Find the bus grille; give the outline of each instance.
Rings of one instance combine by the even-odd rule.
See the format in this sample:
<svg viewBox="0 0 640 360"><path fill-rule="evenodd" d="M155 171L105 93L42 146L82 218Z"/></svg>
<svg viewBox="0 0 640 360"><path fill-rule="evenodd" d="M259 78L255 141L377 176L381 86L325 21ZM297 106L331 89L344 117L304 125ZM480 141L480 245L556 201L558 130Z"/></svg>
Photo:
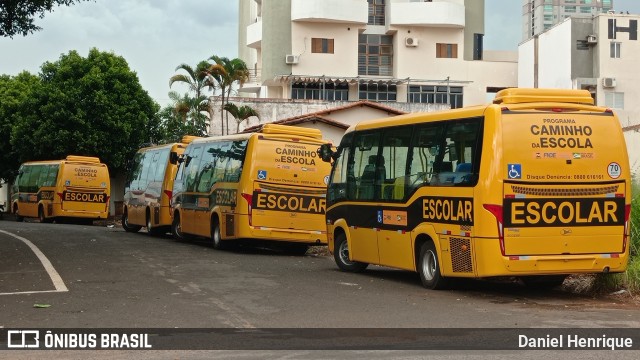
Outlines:
<svg viewBox="0 0 640 360"><path fill-rule="evenodd" d="M471 253L470 239L458 238L450 238L450 246L452 265L453 272L464 272L468 273L473 272L473 269Z"/></svg>
<svg viewBox="0 0 640 360"><path fill-rule="evenodd" d="M519 194L537 196L551 196L555 197L578 196L590 196L610 194L617 192L619 185L614 185L602 187L578 188L536 188L525 186L520 186L512 185L512 190L515 194Z"/></svg>

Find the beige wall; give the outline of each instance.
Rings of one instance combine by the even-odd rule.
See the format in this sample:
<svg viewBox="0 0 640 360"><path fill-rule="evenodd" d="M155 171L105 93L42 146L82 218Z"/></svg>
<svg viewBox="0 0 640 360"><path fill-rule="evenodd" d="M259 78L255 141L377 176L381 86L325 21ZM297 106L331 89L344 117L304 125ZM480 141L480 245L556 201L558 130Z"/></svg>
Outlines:
<svg viewBox="0 0 640 360"><path fill-rule="evenodd" d="M309 22L292 22L292 54L299 55L300 62L296 65L291 65L291 73L298 75L356 76L358 70L357 65L358 29L352 25L346 24L317 23ZM319 38L334 39L334 54L312 53L311 48L312 38Z"/></svg>

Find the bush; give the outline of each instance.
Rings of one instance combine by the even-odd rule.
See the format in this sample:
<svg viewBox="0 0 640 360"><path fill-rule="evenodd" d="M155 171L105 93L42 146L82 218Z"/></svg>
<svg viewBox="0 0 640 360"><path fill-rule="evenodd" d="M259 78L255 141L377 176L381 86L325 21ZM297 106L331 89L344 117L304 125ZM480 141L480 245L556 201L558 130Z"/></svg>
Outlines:
<svg viewBox="0 0 640 360"><path fill-rule="evenodd" d="M632 202L631 207L630 230L631 235L630 244L630 252L631 256L628 268L625 274L625 281L627 289L632 292L636 293L640 291L640 182L638 177L634 177L632 188Z"/></svg>
<svg viewBox="0 0 640 360"><path fill-rule="evenodd" d="M624 288L634 295L640 293L640 180L635 175L632 182L632 199L631 206L630 229L631 238L629 243L630 251L630 258L627 271L621 274L597 274L592 284L591 291L597 293L608 293L619 289Z"/></svg>

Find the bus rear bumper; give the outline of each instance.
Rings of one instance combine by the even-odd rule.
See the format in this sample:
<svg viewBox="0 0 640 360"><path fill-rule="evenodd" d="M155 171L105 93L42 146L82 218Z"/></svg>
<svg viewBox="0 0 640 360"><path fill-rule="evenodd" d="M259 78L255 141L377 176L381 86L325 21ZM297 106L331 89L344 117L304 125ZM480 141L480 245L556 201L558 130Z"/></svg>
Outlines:
<svg viewBox="0 0 640 360"><path fill-rule="evenodd" d="M557 274L580 273L593 273L622 272L626 270L627 264L627 258L626 254L591 254L589 255L570 255L548 256L515 256L503 257L503 263L507 271L511 274L517 273L517 275L538 274Z"/></svg>
<svg viewBox="0 0 640 360"><path fill-rule="evenodd" d="M326 232L318 231L311 231L262 227L247 227L238 233L238 238L250 238L254 239L278 241L305 243L311 245L327 245L327 239Z"/></svg>
<svg viewBox="0 0 640 360"><path fill-rule="evenodd" d="M500 255L496 258L489 253L500 254L499 242L495 238L496 242L483 240L477 243L475 259L497 259L493 261L477 262L477 277L505 276L544 275L563 274L622 272L626 270L629 258L629 252L609 254L562 254L556 255L506 256Z"/></svg>

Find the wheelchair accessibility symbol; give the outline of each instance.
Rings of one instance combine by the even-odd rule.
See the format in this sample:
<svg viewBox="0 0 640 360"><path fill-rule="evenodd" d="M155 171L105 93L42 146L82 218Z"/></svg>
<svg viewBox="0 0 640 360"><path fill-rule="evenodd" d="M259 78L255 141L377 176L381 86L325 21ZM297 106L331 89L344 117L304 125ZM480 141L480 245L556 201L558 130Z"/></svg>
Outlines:
<svg viewBox="0 0 640 360"><path fill-rule="evenodd" d="M378 210L377 213L377 222L379 223L383 223L383 214L382 210Z"/></svg>
<svg viewBox="0 0 640 360"><path fill-rule="evenodd" d="M508 178L511 179L521 179L521 172L522 174L521 168L521 164L508 164Z"/></svg>
<svg viewBox="0 0 640 360"><path fill-rule="evenodd" d="M267 178L267 171L265 170L258 170L258 177L257 175L258 180L266 180Z"/></svg>

